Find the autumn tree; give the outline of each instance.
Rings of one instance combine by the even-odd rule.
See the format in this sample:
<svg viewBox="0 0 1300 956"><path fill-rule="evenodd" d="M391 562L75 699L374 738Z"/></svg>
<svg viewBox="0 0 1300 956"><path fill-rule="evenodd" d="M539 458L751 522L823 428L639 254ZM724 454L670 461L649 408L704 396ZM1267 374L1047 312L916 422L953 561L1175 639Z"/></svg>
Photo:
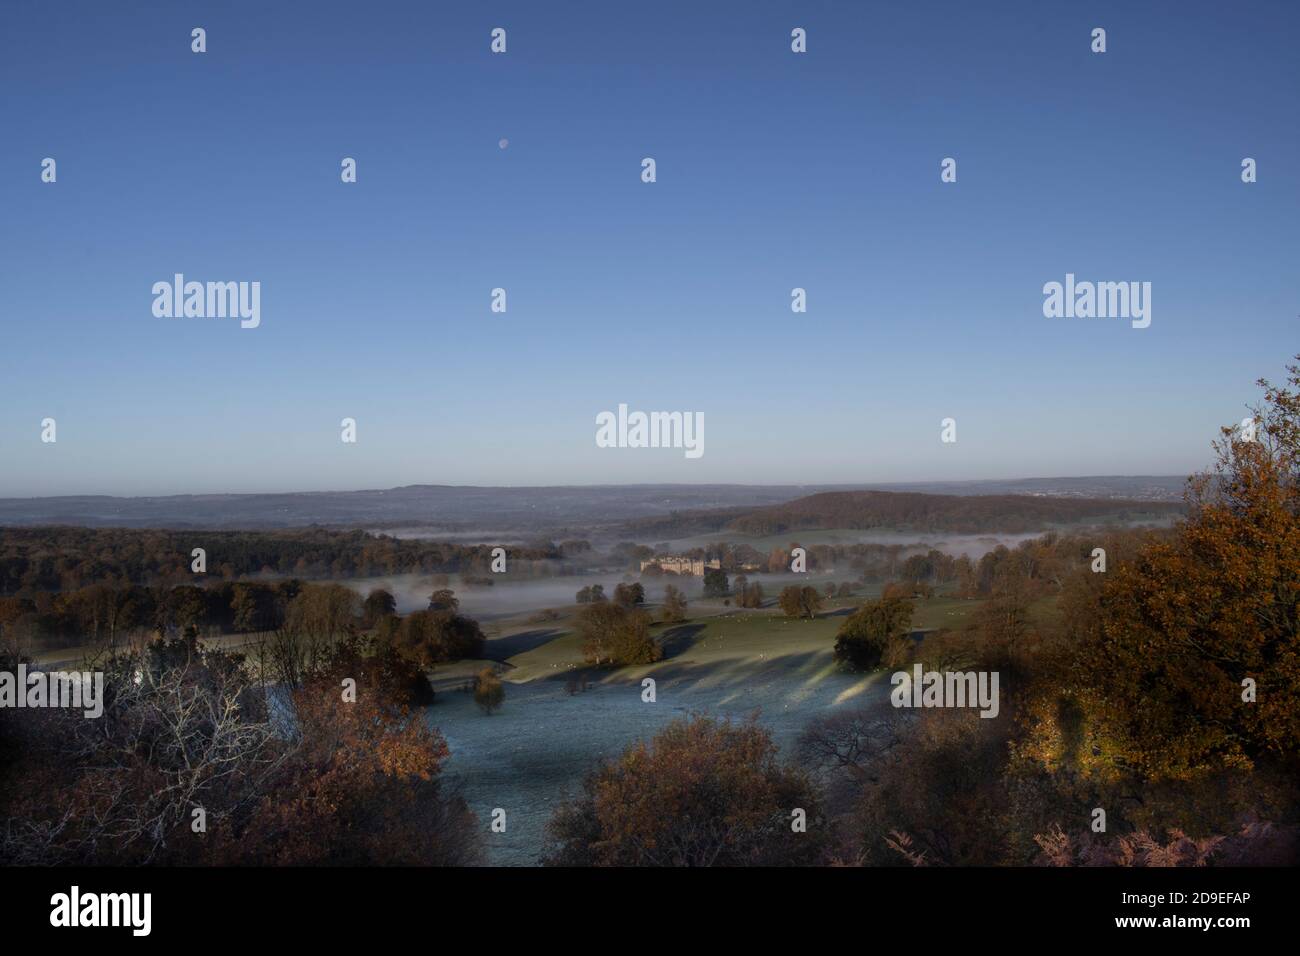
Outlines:
<svg viewBox="0 0 1300 956"><path fill-rule="evenodd" d="M1270 759L1293 763L1300 748L1300 399L1300 366L1289 366L1288 386L1278 387L1261 380L1265 400L1243 428L1224 428L1216 445L1217 467L1189 482L1188 515L1169 540L1149 543L1133 560L1109 567L1102 587L1076 593L1075 612L1093 617L1096 626L1077 628L1080 647L1069 669L1034 705L1035 733L1024 748L1050 767L1069 765L1085 773L1132 774L1147 780L1190 780L1225 769L1237 771ZM1062 713L1075 714L1072 732L1061 721Z"/></svg>
<svg viewBox="0 0 1300 956"><path fill-rule="evenodd" d="M375 627L382 619L396 614L396 602L393 594L389 590L382 588L375 588L370 591L363 604L363 621L367 627Z"/></svg>
<svg viewBox="0 0 1300 956"><path fill-rule="evenodd" d="M761 607L765 598L764 589L760 582L750 582L746 580L743 586L740 582L743 576L739 576L737 580L737 592L738 598L737 603L740 607L750 609Z"/></svg>
<svg viewBox="0 0 1300 956"><path fill-rule="evenodd" d="M429 667L445 661L480 657L486 639L478 623L470 618L447 610L439 611L428 610L414 612L401 619L394 635L394 642L402 653L422 667Z"/></svg>
<svg viewBox="0 0 1300 956"><path fill-rule="evenodd" d="M405 707L425 706L433 702L434 690L431 681L421 665L402 653L395 643L378 636L354 635L339 641L330 648L320 666L309 676L309 680L321 684L340 683L347 678L353 681L357 694L368 694L391 705Z"/></svg>
<svg viewBox="0 0 1300 956"><path fill-rule="evenodd" d="M356 592L341 584L304 585L289 602L283 619L270 636L259 642L259 653L273 676L291 688L297 688L324 660L332 643L356 632L359 598Z"/></svg>
<svg viewBox="0 0 1300 956"><path fill-rule="evenodd" d="M994 583L990 597L982 603L975 615L975 625L987 639L1009 648L1014 648L1022 642L1030 632L1030 621L1025 582L1023 578L1007 576L999 579Z"/></svg>
<svg viewBox="0 0 1300 956"><path fill-rule="evenodd" d="M661 620L665 623L679 623L685 620L685 614L687 606L687 602L681 591L673 585L667 585L665 588Z"/></svg>
<svg viewBox="0 0 1300 956"><path fill-rule="evenodd" d="M809 586L792 586L784 587L779 597L779 604L785 614L790 617L806 617L813 620L822 605L822 597L815 587Z"/></svg>
<svg viewBox="0 0 1300 956"><path fill-rule="evenodd" d="M645 588L640 582L633 583L619 583L615 588L613 599L616 604L626 608L639 607L645 603Z"/></svg>
<svg viewBox="0 0 1300 956"><path fill-rule="evenodd" d="M333 676L309 682L293 695L292 705L299 741L292 756L268 782L268 789L241 828L217 831L212 840L213 862L270 865L471 865L482 862L482 846L476 838L477 822L461 797L447 789L440 776L450 750L440 732L377 695L362 692L353 703L343 700Z"/></svg>
<svg viewBox="0 0 1300 956"><path fill-rule="evenodd" d="M459 600L452 589L445 588L434 589L429 599L428 610L433 611L443 611L456 612L459 608Z"/></svg>

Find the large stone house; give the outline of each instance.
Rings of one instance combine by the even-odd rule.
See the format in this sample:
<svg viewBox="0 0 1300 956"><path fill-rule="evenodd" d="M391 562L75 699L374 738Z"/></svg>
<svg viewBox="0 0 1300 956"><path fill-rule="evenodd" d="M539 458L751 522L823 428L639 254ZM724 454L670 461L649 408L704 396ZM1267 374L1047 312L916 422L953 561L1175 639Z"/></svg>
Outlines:
<svg viewBox="0 0 1300 956"><path fill-rule="evenodd" d="M682 575L704 576L706 569L721 569L720 560L714 559L707 561L680 555L665 555L642 561L639 566L643 572L650 567L657 567L667 573Z"/></svg>

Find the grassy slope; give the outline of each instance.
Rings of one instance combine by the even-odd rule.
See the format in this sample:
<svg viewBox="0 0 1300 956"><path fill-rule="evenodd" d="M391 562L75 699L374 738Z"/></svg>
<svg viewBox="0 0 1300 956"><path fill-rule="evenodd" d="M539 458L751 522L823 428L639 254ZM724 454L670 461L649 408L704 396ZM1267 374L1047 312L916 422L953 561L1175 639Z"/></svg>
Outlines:
<svg viewBox="0 0 1300 956"><path fill-rule="evenodd" d="M777 609L745 610L724 607L720 602L694 602L685 625L655 625L652 632L669 646L669 657L657 664L603 671L600 679L636 680L663 670L676 671L687 665L722 667L735 666L792 655L830 654L836 633L850 610L861 604L861 599L833 601L816 620L790 620ZM562 633L536 647L508 658L507 680L518 683L554 677L583 664L579 637L572 629L572 614L553 625ZM918 630L959 627L967 621L980 602L943 595L919 602L912 626ZM1035 618L1049 613L1053 600L1036 602L1030 612ZM503 634L514 632L515 628L505 628Z"/></svg>

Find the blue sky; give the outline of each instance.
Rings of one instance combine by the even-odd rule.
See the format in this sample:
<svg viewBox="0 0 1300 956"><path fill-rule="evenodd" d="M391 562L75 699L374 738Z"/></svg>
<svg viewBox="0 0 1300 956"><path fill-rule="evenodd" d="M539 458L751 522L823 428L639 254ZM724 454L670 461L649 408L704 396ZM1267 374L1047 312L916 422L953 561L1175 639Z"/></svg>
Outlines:
<svg viewBox="0 0 1300 956"><path fill-rule="evenodd" d="M1300 341L1297 3L422 3L96 2L10 4L0 25L0 293L0 496L346 489L420 483L869 482L1092 474L1179 474L1205 466L1217 427L1241 419L1260 375L1278 380ZM244 330L233 320L155 318L150 287L180 271L189 279L262 282L262 326ZM690 461L678 450L596 448L595 415L618 407L703 412L706 454ZM1152 282L1152 322L1044 318L1042 286L1070 272L1082 279ZM791 28L808 30L808 54L790 53ZM489 31L508 30L508 53L490 54ZM940 159L957 158L958 182L940 183ZM340 183L342 157L358 160L358 183ZM358 420L358 443L340 442L341 418ZM508 312L489 311L491 288L507 288ZM789 311L794 286L808 289L808 313ZM194 26L207 29L208 53L189 52ZM957 419L958 442L939 442L942 418ZM1240 161L1257 159L1259 182L1241 183ZM58 420L58 443L39 441L44 417ZM1107 53L1089 52L1094 26L1107 29ZM57 159L58 183L39 181L45 156ZM658 182L640 182L644 156L656 158Z"/></svg>

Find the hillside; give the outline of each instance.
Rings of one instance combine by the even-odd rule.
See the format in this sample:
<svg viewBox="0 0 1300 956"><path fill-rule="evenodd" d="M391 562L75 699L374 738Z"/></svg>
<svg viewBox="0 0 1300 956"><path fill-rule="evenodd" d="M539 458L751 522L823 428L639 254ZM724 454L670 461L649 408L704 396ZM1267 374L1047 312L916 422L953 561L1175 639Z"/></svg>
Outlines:
<svg viewBox="0 0 1300 956"><path fill-rule="evenodd" d="M1022 494L977 495L860 490L820 492L782 503L749 508L738 507L686 510L626 521L622 526L624 534L637 540L666 539L725 531L754 537L800 530L871 529L962 534L1039 532L1056 526L1098 523L1166 522L1183 513L1183 503L1172 501L1068 497Z"/></svg>

